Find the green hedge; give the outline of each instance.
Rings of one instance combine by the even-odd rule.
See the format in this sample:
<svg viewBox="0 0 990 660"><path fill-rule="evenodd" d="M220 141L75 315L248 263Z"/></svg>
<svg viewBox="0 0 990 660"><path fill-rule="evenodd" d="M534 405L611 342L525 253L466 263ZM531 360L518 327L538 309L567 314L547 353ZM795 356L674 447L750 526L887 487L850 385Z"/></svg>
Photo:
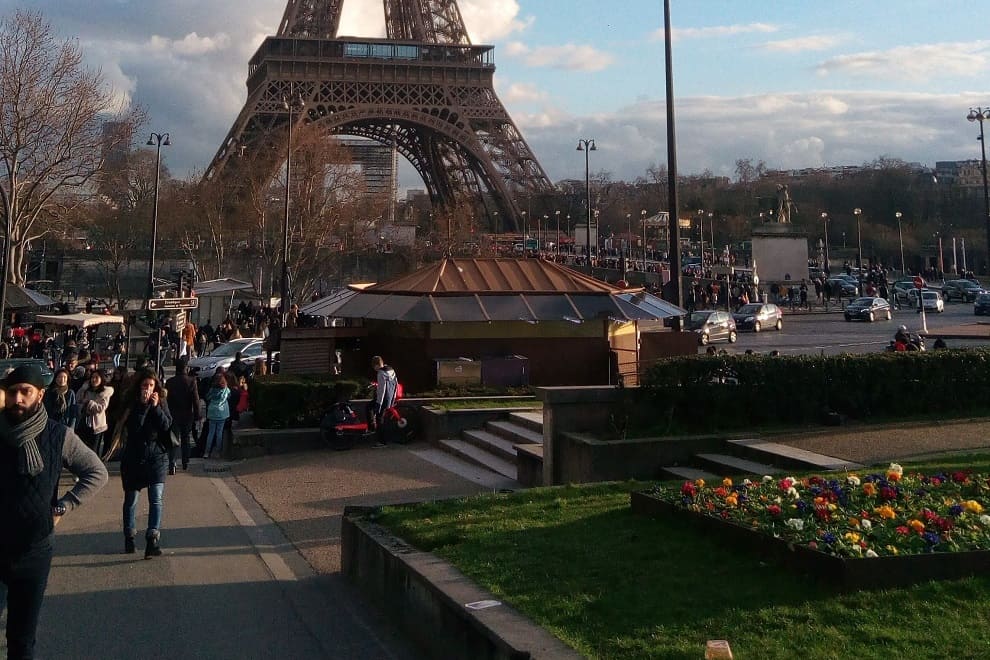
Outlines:
<svg viewBox="0 0 990 660"><path fill-rule="evenodd" d="M366 392L367 382L347 380L330 380L323 378L265 376L256 379L249 392L255 422L259 428L293 428L316 427L329 408L337 401L358 398Z"/></svg>
<svg viewBox="0 0 990 660"><path fill-rule="evenodd" d="M638 425L666 426L677 431L713 431L782 424L797 425L821 423L828 412L859 420L929 415L960 415L984 412L990 403L990 349L899 353L888 352L857 355L776 357L758 356L703 356L665 360L652 367L644 377L640 410L648 414L629 421Z"/></svg>

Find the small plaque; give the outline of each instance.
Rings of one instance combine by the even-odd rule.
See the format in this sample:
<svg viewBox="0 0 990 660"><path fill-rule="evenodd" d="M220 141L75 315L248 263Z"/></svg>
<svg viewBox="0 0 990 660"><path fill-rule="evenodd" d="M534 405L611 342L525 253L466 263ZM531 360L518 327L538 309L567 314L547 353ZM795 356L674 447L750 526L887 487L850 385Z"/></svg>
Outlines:
<svg viewBox="0 0 990 660"><path fill-rule="evenodd" d="M487 609L493 607L499 606L503 603L497 600L483 600L465 604L465 607L472 610L478 610Z"/></svg>

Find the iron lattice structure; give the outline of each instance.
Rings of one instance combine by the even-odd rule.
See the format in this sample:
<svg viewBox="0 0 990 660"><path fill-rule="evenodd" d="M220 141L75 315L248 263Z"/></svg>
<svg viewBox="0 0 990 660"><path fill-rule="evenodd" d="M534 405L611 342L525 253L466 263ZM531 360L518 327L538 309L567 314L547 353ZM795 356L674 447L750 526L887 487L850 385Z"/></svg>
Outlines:
<svg viewBox="0 0 990 660"><path fill-rule="evenodd" d="M520 215L517 198L550 191L553 186L494 91L494 46L472 44L455 0L385 0L386 39L341 38L337 36L343 0L289 0L277 35L266 39L249 63L248 99L206 173L206 179L238 175L238 153L269 154L262 175L271 178L284 157L284 143L290 115L284 100L301 98L304 110L291 113L293 121L317 126L328 135L348 135L368 138L395 147L418 170L434 206L493 204L503 219L513 219L518 230Z"/></svg>

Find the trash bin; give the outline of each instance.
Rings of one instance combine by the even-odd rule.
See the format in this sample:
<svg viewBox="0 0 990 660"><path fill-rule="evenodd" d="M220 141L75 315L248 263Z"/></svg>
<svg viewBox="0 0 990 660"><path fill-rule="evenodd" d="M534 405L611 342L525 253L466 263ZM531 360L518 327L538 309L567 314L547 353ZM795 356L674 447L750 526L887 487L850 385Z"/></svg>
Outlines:
<svg viewBox="0 0 990 660"><path fill-rule="evenodd" d="M482 358L482 383L487 386L500 387L521 387L529 385L529 366L527 357L519 355L511 355L507 356Z"/></svg>
<svg viewBox="0 0 990 660"><path fill-rule="evenodd" d="M435 360L436 381L437 385L480 385L482 381L482 363L464 357L448 359L439 359Z"/></svg>

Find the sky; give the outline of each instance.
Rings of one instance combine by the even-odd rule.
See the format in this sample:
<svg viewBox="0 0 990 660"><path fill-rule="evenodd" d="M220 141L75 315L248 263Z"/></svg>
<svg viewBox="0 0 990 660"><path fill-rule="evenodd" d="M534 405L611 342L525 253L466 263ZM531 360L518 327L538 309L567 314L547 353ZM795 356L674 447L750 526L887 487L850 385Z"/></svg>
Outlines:
<svg viewBox="0 0 990 660"><path fill-rule="evenodd" d="M763 160L771 170L861 164L883 156L933 166L937 160L979 159L978 126L965 120L971 106L990 106L990 38L981 6L956 0L902 0L894 4L872 0L671 0L675 107L679 173L734 176L737 159ZM552 181L584 178L584 156L575 150L579 138L594 138L599 149L592 154L591 171L608 171L614 180L635 180L652 164L666 164L666 124L662 0L459 0L459 5L473 43L495 45L497 93ZM170 132L172 146L162 156L174 176L191 177L208 165L245 102L247 62L266 35L273 35L287 3L277 0L0 0L0 16L22 7L40 10L62 37L78 39L90 67L99 68L122 102L142 104L151 116L147 131ZM384 36L384 18L381 0L345 0L341 35ZM401 186L422 187L409 167Z"/></svg>

